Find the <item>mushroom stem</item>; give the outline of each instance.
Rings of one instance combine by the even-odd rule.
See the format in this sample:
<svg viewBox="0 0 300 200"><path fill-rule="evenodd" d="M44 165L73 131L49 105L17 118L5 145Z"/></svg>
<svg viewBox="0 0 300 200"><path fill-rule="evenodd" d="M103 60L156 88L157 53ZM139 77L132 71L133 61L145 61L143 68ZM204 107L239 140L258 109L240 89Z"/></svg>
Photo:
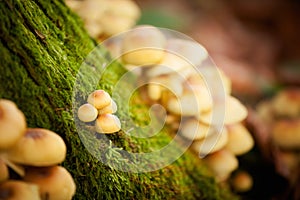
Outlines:
<svg viewBox="0 0 300 200"><path fill-rule="evenodd" d="M16 164L12 162L3 156L1 158L1 154L0 157L6 165L19 175L22 177L26 176L25 175L25 171L24 167L18 164Z"/></svg>

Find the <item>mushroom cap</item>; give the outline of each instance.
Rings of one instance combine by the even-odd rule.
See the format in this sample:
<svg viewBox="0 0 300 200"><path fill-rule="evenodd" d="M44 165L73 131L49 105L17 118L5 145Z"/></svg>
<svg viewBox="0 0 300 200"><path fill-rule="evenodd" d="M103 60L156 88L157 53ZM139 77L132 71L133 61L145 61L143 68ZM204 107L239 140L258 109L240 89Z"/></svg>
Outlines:
<svg viewBox="0 0 300 200"><path fill-rule="evenodd" d="M74 195L76 190L76 186L72 177L70 173L64 168L60 166L51 166L53 167L49 167L31 168L27 169L26 173L24 177L24 181L28 182L33 183L39 186L39 191L41 198L41 199L54 200L71 200Z"/></svg>
<svg viewBox="0 0 300 200"><path fill-rule="evenodd" d="M220 133L217 133L217 132L203 139L194 141L194 142L191 147L195 152L201 156L205 156L208 154L210 154L220 150L221 149L225 146L228 140L228 135L226 127L223 127Z"/></svg>
<svg viewBox="0 0 300 200"><path fill-rule="evenodd" d="M96 128L96 131L99 133L113 133L119 131L121 129L121 125L120 121L118 117L112 114L102 114L104 115L99 115L97 119L95 124Z"/></svg>
<svg viewBox="0 0 300 200"><path fill-rule="evenodd" d="M231 183L235 191L240 192L244 192L248 191L252 188L253 184L253 180L251 176L248 172L244 171L240 171L236 173L235 173L231 181Z"/></svg>
<svg viewBox="0 0 300 200"><path fill-rule="evenodd" d="M0 99L0 150L3 149L7 149L14 145L22 136L25 132L26 128L26 122L24 114L22 113L12 101L3 99Z"/></svg>
<svg viewBox="0 0 300 200"><path fill-rule="evenodd" d="M87 102L92 105L97 109L101 109L107 106L111 103L111 98L109 94L106 91L102 90L95 90L95 91L91 93L88 97Z"/></svg>
<svg viewBox="0 0 300 200"><path fill-rule="evenodd" d="M135 20L131 18L125 18L123 17L110 14L105 14L99 18L99 22L97 22L101 24L104 33L109 36L110 35L114 35L128 30L136 24Z"/></svg>
<svg viewBox="0 0 300 200"><path fill-rule="evenodd" d="M138 26L133 29L127 33L125 35L122 42L122 59L125 63L142 66L155 64L161 61L165 54L165 51L164 51L166 43L166 38L158 28L151 26Z"/></svg>
<svg viewBox="0 0 300 200"><path fill-rule="evenodd" d="M113 100L111 100L111 103L107 106L103 108L98 110L98 114L100 115L105 114L112 114L117 112L117 105L115 101ZM97 117L96 115L96 117L95 120Z"/></svg>
<svg viewBox="0 0 300 200"><path fill-rule="evenodd" d="M251 135L247 129L240 123L236 124L230 125L227 126L228 134L228 141L225 148L232 152L235 155L241 155L251 150L254 145L254 141Z"/></svg>
<svg viewBox="0 0 300 200"><path fill-rule="evenodd" d="M112 15L118 16L122 18L127 18L131 19L136 20L138 19L141 13L139 8L134 1L128 0L116 0L112 1L106 1L107 6L106 13L108 13Z"/></svg>
<svg viewBox="0 0 300 200"><path fill-rule="evenodd" d="M221 181L226 180L233 171L238 168L238 161L236 157L230 152L228 150L222 149L222 150L215 152L214 153L207 156L204 160L205 162L208 166L215 174L217 176L217 180Z"/></svg>
<svg viewBox="0 0 300 200"><path fill-rule="evenodd" d="M39 191L38 185L26 183L21 181L10 180L0 184L0 199L3 200L40 200Z"/></svg>
<svg viewBox="0 0 300 200"><path fill-rule="evenodd" d="M300 116L300 89L298 88L288 88L290 89L286 89L278 93L275 97L272 102L275 113L278 115L293 117L295 117Z"/></svg>
<svg viewBox="0 0 300 200"><path fill-rule="evenodd" d="M40 128L29 128L21 139L12 148L7 151L7 158L13 162L14 162L26 165L35 166L47 166L54 165L60 163L65 160L66 154L66 146L62 138L57 134L49 130L44 129Z"/></svg>
<svg viewBox="0 0 300 200"><path fill-rule="evenodd" d="M190 140L199 140L204 138L214 133L215 131L215 129L206 124L204 124L200 122L194 118L189 118L182 123L180 131L180 134L186 138Z"/></svg>
<svg viewBox="0 0 300 200"><path fill-rule="evenodd" d="M220 112L216 112L214 115L214 119L219 119L219 120L214 120L212 119L213 113L213 111L211 110L208 112L203 113L199 115L198 114L198 118L201 122L209 124L218 124L220 119L223 118L223 123L227 125L237 123L243 121L247 116L248 112L246 107L237 99L231 96L227 96L225 99L225 106L220 104L224 102L217 102L214 104L212 109L222 110L224 110L220 108L224 106L225 110L225 114Z"/></svg>
<svg viewBox="0 0 300 200"><path fill-rule="evenodd" d="M280 147L286 149L300 149L300 118L296 119L277 120L274 124L271 136L274 143Z"/></svg>
<svg viewBox="0 0 300 200"><path fill-rule="evenodd" d="M98 110L92 105L88 103L81 105L78 110L78 117L81 121L85 122L89 122L93 121L97 118L98 114Z"/></svg>
<svg viewBox="0 0 300 200"><path fill-rule="evenodd" d="M0 183L8 179L9 177L9 173L8 168L4 161L0 158Z"/></svg>

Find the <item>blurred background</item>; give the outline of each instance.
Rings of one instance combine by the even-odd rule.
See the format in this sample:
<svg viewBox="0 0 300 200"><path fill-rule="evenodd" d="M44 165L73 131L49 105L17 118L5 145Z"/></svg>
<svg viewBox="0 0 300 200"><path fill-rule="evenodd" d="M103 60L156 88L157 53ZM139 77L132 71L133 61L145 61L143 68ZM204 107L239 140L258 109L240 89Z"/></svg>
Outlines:
<svg viewBox="0 0 300 200"><path fill-rule="evenodd" d="M273 144L270 134L278 116L273 113L269 113L267 118L272 118L272 123L266 123L258 116L272 103L272 99L282 91L293 89L293 97L289 100L296 103L299 110L300 97L300 0L266 0L262 1L256 0L247 1L241 0L158 0L135 0L143 12L137 24L148 24L177 30L190 36L205 47L216 64L220 68L231 78L233 86L233 94L243 101L249 108L250 113L247 121L247 125L256 140L256 146L251 152L239 157L240 169L246 170L253 178L254 183L251 190L241 193L243 199L300 199L300 179L299 166L300 159L299 146L291 151L279 148ZM299 113L291 119L299 122ZM282 107L289 106L288 100ZM299 128L293 132L299 135ZM283 116L289 120L292 116ZM260 107L261 102L266 104Z"/></svg>

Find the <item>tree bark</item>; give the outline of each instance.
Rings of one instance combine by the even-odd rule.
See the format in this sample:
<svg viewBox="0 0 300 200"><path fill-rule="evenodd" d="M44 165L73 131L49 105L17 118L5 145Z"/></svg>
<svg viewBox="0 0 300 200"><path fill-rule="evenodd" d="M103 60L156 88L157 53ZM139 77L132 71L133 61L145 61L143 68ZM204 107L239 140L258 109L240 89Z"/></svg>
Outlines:
<svg viewBox="0 0 300 200"><path fill-rule="evenodd" d="M64 2L60 0L45 1L41 0L1 0L0 5L1 26L0 39L0 53L1 57L0 76L0 98L12 99L24 113L29 127L43 127L54 131L62 136L68 147L67 159L63 164L71 173L75 180L77 187L75 199L224 199L228 198L232 199L232 195L225 189L221 189L209 175L206 169L196 156L188 152L171 165L160 170L147 173L131 173L118 171L101 163L88 152L82 143L76 129L72 110L73 90L77 73L83 60L96 45L83 28L81 20L65 6ZM110 139L124 149L139 151L151 151L149 147L141 140L131 141L126 135L120 132L110 137ZM98 88L102 88L111 91L115 83L125 71L120 65L114 64L108 71L109 76L99 82ZM142 113L146 113L148 108L144 105L142 101L136 100L131 114L139 123L145 120ZM152 142L159 143L172 136L161 135ZM81 100L86 99L87 91L83 91L82 96L75 97ZM93 89L94 85L86 83L88 90ZM119 115L126 115L120 108ZM107 53L102 49L104 58Z"/></svg>

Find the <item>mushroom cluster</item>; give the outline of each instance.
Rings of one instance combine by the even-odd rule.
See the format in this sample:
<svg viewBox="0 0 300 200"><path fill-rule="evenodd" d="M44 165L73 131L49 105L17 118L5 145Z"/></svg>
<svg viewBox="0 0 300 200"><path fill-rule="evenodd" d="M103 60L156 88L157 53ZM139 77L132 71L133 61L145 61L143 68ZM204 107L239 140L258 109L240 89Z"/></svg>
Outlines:
<svg viewBox="0 0 300 200"><path fill-rule="evenodd" d="M95 128L96 132L101 133L108 134L116 132L120 130L121 128L121 124L119 118L113 113L116 113L117 109L117 105L115 102L106 91L102 90L95 90L89 95L87 99L87 103L80 106L78 110L78 118L83 122L94 122L95 120Z"/></svg>
<svg viewBox="0 0 300 200"><path fill-rule="evenodd" d="M230 95L231 91L231 83L228 77L219 69L214 66L210 59L206 50L202 46L195 42L187 39L167 38L165 34L159 29L151 26L143 25L134 28L123 37L121 42L119 41L112 49L112 54L121 55L120 60L128 70L137 73L146 86L141 88L142 95L149 104L158 103L162 105L167 111L166 123L182 136L183 140L188 140L193 141L191 149L200 155L205 155L209 154L204 160L214 173L219 181L226 180L229 176L238 166L238 161L236 157L249 151L254 146L254 140L242 122L246 117L248 112L245 106L237 99ZM211 93L207 85L206 78L213 80L210 86L213 91L218 94L223 92L225 100L221 101L216 98L212 100ZM219 118L223 117L222 129L213 119L213 117ZM214 85L219 79L221 83L221 88ZM201 74L197 69L201 68ZM224 110L218 109L223 106ZM206 74L205 78L202 74Z"/></svg>
<svg viewBox="0 0 300 200"><path fill-rule="evenodd" d="M25 116L11 100L0 99L0 199L7 200L13 199L18 200L71 200L75 193L76 187L71 174L63 167L57 165L64 161L66 156L66 146L62 138L57 134L49 130L40 128L27 128ZM14 178L9 177L12 171L19 175Z"/></svg>
<svg viewBox="0 0 300 200"><path fill-rule="evenodd" d="M66 4L83 19L85 27L90 35L96 39L100 40L127 30L134 26L137 20L140 16L140 10L134 1L130 0L84 0L80 1L76 0L66 0Z"/></svg>
<svg viewBox="0 0 300 200"><path fill-rule="evenodd" d="M264 100L258 104L256 110L257 118L256 123L252 123L254 126L257 139L263 151L268 158L273 158L277 171L282 175L290 180L292 184L300 180L300 156L299 152L300 148L300 88L293 87L295 88L286 88L275 95L272 99Z"/></svg>

